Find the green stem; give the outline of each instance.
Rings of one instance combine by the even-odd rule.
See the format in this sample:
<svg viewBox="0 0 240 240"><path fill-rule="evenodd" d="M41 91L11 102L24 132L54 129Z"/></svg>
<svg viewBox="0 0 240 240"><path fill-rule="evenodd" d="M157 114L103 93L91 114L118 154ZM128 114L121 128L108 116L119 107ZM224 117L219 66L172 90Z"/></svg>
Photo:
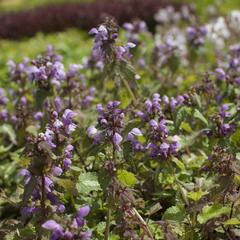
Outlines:
<svg viewBox="0 0 240 240"><path fill-rule="evenodd" d="M111 194L113 192L109 192L111 193L108 195L108 208L107 213L106 226L105 231L104 240L109 240L110 228L111 223L112 207L112 202L113 204L112 198L113 196ZM115 147L113 141L112 143L112 148L113 150L112 155L114 163L115 163ZM110 185L112 184L112 182L113 178L112 177Z"/></svg>
<svg viewBox="0 0 240 240"><path fill-rule="evenodd" d="M132 90L131 89L131 88L126 80L124 78L122 79L124 84L131 96L133 101L134 105L137 105L137 100Z"/></svg>
<svg viewBox="0 0 240 240"><path fill-rule="evenodd" d="M111 201L109 201L108 208L107 216L106 225L104 240L109 240L110 227L112 210L111 207L112 203L111 205Z"/></svg>

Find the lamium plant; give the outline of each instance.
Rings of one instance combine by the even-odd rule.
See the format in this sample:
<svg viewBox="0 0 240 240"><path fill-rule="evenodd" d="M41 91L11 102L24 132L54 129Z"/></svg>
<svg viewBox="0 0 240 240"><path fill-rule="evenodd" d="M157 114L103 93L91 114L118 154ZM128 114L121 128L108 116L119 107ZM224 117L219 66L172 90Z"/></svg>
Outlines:
<svg viewBox="0 0 240 240"><path fill-rule="evenodd" d="M171 240L235 240L240 239L240 149L240 56L239 31L234 27L239 21L239 10L220 17L217 11L206 19L199 18L192 7L185 6L178 10L169 6L154 14L157 25L155 31L150 32L148 24L139 18L119 26L112 16L88 31L93 45L89 50L90 54L72 64L68 53L75 50L70 48L66 51L54 49L54 44L34 58L24 58L21 62L8 60L8 83L0 85L0 239L9 240L31 239L42 240Z"/></svg>

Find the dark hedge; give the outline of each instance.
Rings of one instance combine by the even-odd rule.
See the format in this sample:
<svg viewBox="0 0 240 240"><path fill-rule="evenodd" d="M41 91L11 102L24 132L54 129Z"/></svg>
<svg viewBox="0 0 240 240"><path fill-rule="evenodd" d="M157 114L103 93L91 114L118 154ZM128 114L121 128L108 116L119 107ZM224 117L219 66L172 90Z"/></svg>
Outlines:
<svg viewBox="0 0 240 240"><path fill-rule="evenodd" d="M51 32L62 31L68 28L74 27L87 30L96 25L99 24L106 15L112 15L118 22L120 24L135 18L140 18L146 21L150 29L153 29L155 24L153 16L160 7L164 7L170 3L166 0L98 0L96 2L88 3L63 4L59 5L51 5L23 11L15 13L5 13L0 15L0 38L9 39L19 39L25 37L29 37L34 35L38 32L42 32L47 33Z"/></svg>

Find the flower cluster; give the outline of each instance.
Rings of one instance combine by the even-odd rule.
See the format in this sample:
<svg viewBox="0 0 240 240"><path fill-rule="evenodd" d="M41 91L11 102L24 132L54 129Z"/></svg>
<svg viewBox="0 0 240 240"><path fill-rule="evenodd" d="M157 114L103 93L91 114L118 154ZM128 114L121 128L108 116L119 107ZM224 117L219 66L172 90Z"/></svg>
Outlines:
<svg viewBox="0 0 240 240"><path fill-rule="evenodd" d="M153 118L157 115L161 116L161 101L160 94L156 93L154 93L152 99L147 99L144 104L145 110L144 108L144 112L142 111L138 111L137 110L136 115L142 119L142 121L148 121Z"/></svg>
<svg viewBox="0 0 240 240"><path fill-rule="evenodd" d="M101 70L106 62L107 61L114 61L114 59L121 60L124 58L129 58L133 55L130 54L130 49L135 47L136 45L135 43L129 42L123 46L115 46L115 42L118 37L118 27L113 20L109 19L111 20L106 21L106 23L101 25L97 28L92 28L89 33L89 34L94 36L95 38L94 45L92 49L92 52L90 60L89 58L89 63L95 63L95 66L99 67Z"/></svg>
<svg viewBox="0 0 240 240"><path fill-rule="evenodd" d="M46 88L49 86L54 85L58 87L60 87L62 81L64 81L66 77L66 72L65 74L64 66L61 62L62 58L61 56L54 53L53 48L49 46L47 51L44 55L37 58L36 60L32 61L33 66L30 68L29 73L32 76L32 80L36 82L40 87Z"/></svg>
<svg viewBox="0 0 240 240"><path fill-rule="evenodd" d="M156 117L160 117L163 116L163 112L166 110L170 110L172 113L176 107L184 105L189 102L189 98L188 94L178 95L177 97L173 97L169 98L169 97L165 95L161 97L159 93L155 93L154 95L153 93L152 99L147 99L144 104L144 110L142 111L140 110L136 111L136 116L141 118L142 121L147 122Z"/></svg>
<svg viewBox="0 0 240 240"><path fill-rule="evenodd" d="M89 231L84 231L83 228L86 223L85 217L88 215L90 211L90 207L87 205L82 207L78 210L78 211L76 215L70 224L67 224L68 228L66 229L65 229L59 224L55 221L53 220L49 220L42 224L43 228L52 231L51 235L50 240L54 240L65 239L69 240L76 239L76 238L82 240L90 240L92 235L92 232L88 230Z"/></svg>
<svg viewBox="0 0 240 240"><path fill-rule="evenodd" d="M197 47L200 46L202 46L204 44L206 35L207 35L207 30L205 26L200 26L202 27L188 27L187 30L187 38L190 44Z"/></svg>
<svg viewBox="0 0 240 240"><path fill-rule="evenodd" d="M220 107L219 112L219 121L217 122L218 128L218 132L220 136L227 136L233 133L235 129L235 124L231 123L226 123L226 120L230 119L230 118L232 114L227 110L229 110L229 106L228 104L224 104Z"/></svg>
<svg viewBox="0 0 240 240"><path fill-rule="evenodd" d="M97 104L98 118L98 123L100 128L99 132L95 127L89 127L87 130L87 135L91 138L93 138L95 143L101 142L106 140L112 142L116 150L120 150L120 145L123 139L121 135L122 130L124 125L123 118L124 120L124 111L119 108L120 102L118 101L109 101L105 109L101 104Z"/></svg>
<svg viewBox="0 0 240 240"><path fill-rule="evenodd" d="M149 137L151 142L149 143L147 147L150 151L150 155L153 157L160 157L167 158L172 155L176 154L177 152L180 148L180 144L179 140L180 140L178 136L169 137L166 122L163 118L160 122L154 121L156 120L152 120L149 122L150 130Z"/></svg>
<svg viewBox="0 0 240 240"><path fill-rule="evenodd" d="M140 42L140 34L147 32L147 26L145 22L143 21L137 20L131 23L125 23L123 24L123 28L127 31L126 36L129 42L135 43L137 46Z"/></svg>
<svg viewBox="0 0 240 240"><path fill-rule="evenodd" d="M19 174L24 177L25 193L30 191L25 200L24 199L24 204L30 203L28 206L24 206L22 210L22 215L25 217L34 214L38 215L41 208L44 213L48 207L48 212L55 212L62 213L65 211L65 207L59 199L62 193L56 192L55 188L54 177L60 177L71 165L71 160L73 156L73 146L69 143L70 139L69 134L75 130L76 126L72 121L72 119L75 115L75 113L69 109L66 109L63 114L61 119L58 118L58 113L54 111L51 117L50 124L47 125L44 133L39 133L36 138L32 137L29 138L28 149L26 149L26 153L29 158L32 158L32 162L28 169L22 169ZM46 201L51 202L47 208ZM36 160L36 155L39 158Z"/></svg>

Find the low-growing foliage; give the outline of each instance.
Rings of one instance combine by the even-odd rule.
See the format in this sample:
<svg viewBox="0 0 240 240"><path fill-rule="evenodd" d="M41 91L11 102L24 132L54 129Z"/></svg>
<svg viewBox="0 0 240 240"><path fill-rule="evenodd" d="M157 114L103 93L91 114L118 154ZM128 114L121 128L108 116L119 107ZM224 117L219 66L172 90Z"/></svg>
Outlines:
<svg viewBox="0 0 240 240"><path fill-rule="evenodd" d="M61 56L51 45L39 56L18 61L8 60L8 79L0 90L0 161L0 236L4 239L44 239L59 240L63 239L98 240L103 239L162 240L239 239L240 213L239 209L240 157L240 46L238 42L240 33L236 27L240 22L240 11L234 11L223 17L213 14L208 22L202 22L186 7L177 12L171 6L156 13L155 18L159 23L154 34L149 32L145 22L137 19L131 23L126 23L120 28L113 18L108 18L101 24L90 30L89 34L93 39L93 46L90 54L79 60L78 64L66 64ZM69 53L77 49L68 49Z"/></svg>

